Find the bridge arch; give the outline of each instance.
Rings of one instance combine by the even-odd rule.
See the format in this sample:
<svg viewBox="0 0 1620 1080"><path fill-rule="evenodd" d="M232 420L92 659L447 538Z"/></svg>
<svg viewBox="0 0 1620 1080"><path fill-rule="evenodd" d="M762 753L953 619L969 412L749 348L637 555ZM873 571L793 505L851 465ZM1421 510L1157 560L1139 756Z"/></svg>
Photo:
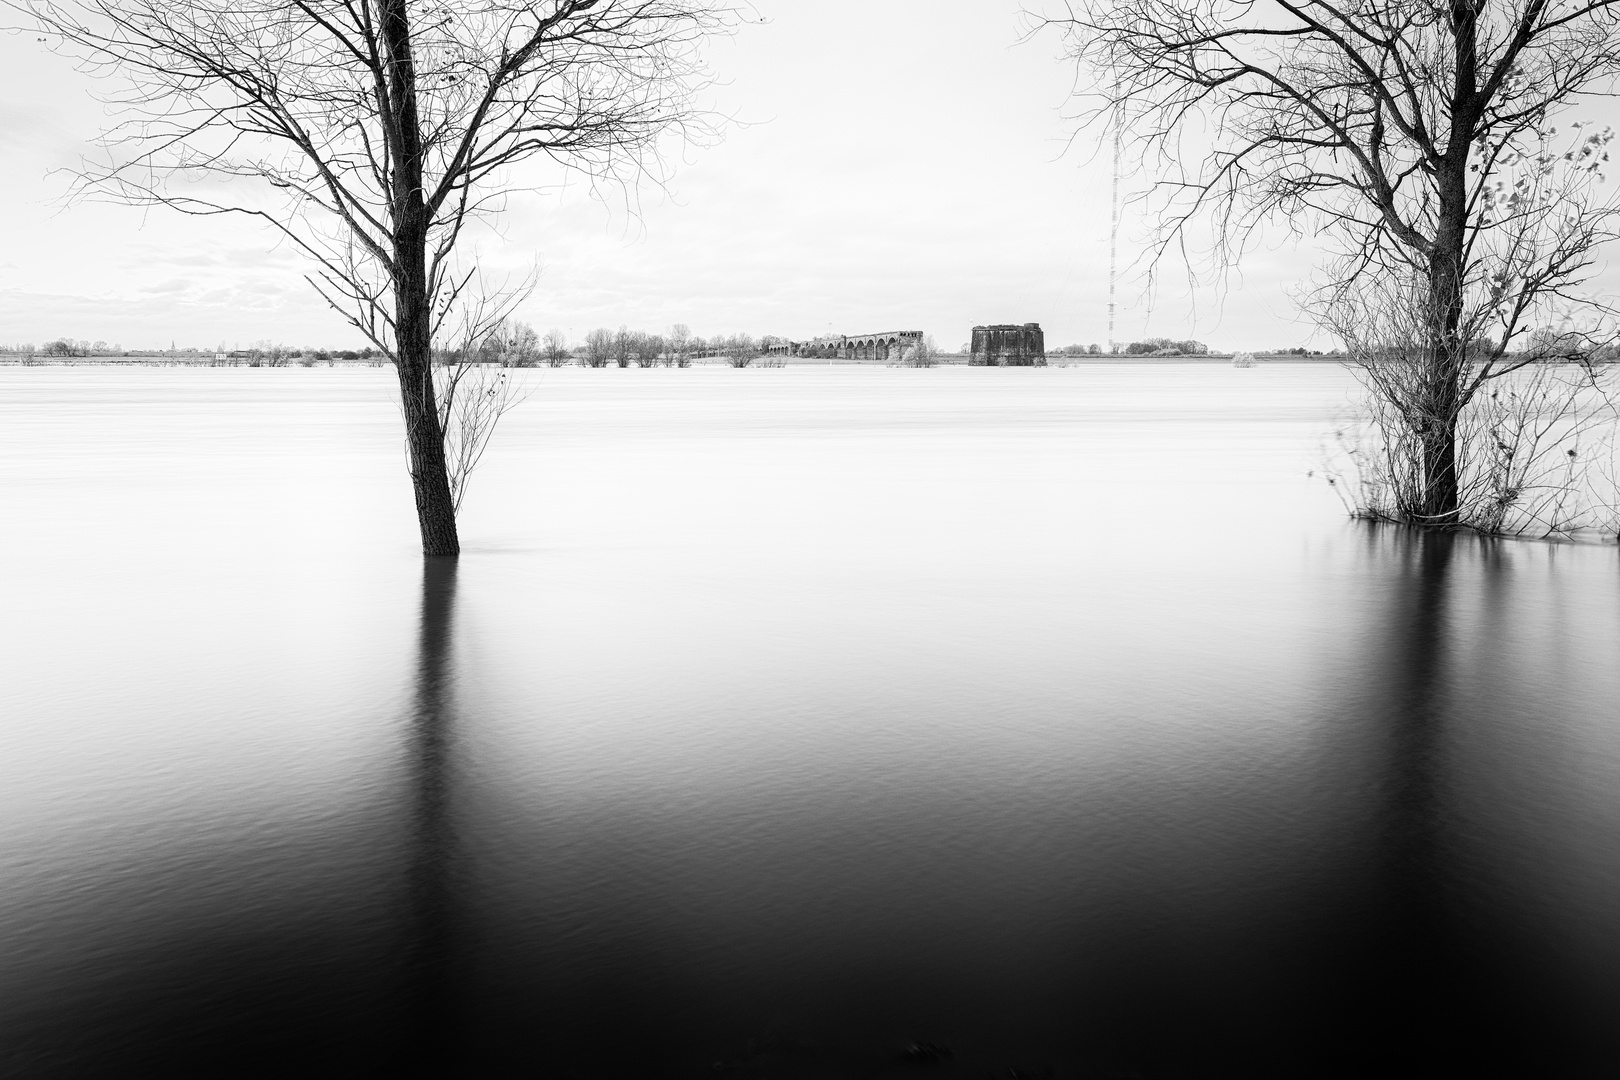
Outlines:
<svg viewBox="0 0 1620 1080"><path fill-rule="evenodd" d="M919 330L903 330L851 335L839 335L826 339L829 346L840 358L857 361L904 361L923 343L924 333Z"/></svg>

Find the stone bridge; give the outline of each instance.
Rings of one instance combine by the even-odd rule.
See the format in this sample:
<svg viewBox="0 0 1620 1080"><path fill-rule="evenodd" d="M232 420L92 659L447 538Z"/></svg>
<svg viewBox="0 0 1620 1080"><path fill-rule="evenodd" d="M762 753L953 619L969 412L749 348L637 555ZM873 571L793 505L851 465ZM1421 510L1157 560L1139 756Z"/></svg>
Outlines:
<svg viewBox="0 0 1620 1080"><path fill-rule="evenodd" d="M923 344L924 333L920 330L897 330L863 334L826 336L809 341L788 343L787 351L799 356L829 356L851 361L900 362L911 358Z"/></svg>

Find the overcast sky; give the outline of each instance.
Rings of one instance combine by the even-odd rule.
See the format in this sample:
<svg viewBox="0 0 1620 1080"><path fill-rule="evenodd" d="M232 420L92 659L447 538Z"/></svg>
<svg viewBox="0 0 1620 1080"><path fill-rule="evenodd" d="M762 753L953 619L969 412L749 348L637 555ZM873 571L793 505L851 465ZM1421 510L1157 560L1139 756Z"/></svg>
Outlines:
<svg viewBox="0 0 1620 1080"><path fill-rule="evenodd" d="M684 321L699 335L740 332L792 336L920 328L955 349L976 323L1038 321L1051 344L1106 342L1110 160L1086 142L1064 149L1073 126L1062 115L1072 77L1054 36L1024 41L1018 0L757 0L761 19L711 47L715 107L738 118L719 145L687 153L668 192L646 191L638 211L597 201L578 183L513 199L499 235L479 238L478 260L496 275L540 265L538 288L518 314L541 330L558 326L575 341L596 325L656 330ZM298 256L251 222L196 221L160 210L63 203L66 175L108 120L89 80L27 34L0 34L0 339L41 343L63 335L138 348L275 341L298 345L359 343L359 337L313 295ZM1311 330L1294 315L1288 291L1308 269L1309 255L1281 242L1250 256L1224 296L1171 275L1150 297L1140 274L1121 278L1117 338L1196 337L1220 348L1304 344ZM1138 255L1146 223L1128 220L1122 232L1122 265Z"/></svg>

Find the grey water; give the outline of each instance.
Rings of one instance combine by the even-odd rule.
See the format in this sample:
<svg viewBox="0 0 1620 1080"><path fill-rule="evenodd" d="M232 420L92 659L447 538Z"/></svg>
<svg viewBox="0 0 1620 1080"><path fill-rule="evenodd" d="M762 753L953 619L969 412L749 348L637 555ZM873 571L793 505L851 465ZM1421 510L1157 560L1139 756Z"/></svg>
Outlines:
<svg viewBox="0 0 1620 1080"><path fill-rule="evenodd" d="M728 1077L1366 1075L1614 1075L1620 1046L1620 567L1615 548L1424 536L1352 522L1314 469L1352 387L1332 366L1091 366L1066 369L828 368L535 371L470 491L456 565L421 560L387 370L0 368L0 1076L380 1075Z"/></svg>

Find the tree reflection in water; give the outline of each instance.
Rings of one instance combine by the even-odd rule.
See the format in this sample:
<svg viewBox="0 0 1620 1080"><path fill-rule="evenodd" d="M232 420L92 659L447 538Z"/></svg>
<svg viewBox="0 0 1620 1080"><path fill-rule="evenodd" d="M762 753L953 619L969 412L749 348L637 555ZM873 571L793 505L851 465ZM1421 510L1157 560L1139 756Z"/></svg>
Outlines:
<svg viewBox="0 0 1620 1080"><path fill-rule="evenodd" d="M1532 577L1515 559L1534 565L1550 553L1465 535L1369 529L1374 561L1385 563L1388 602L1382 631L1363 671L1372 682L1363 749L1369 760L1369 855L1361 918L1343 913L1350 952L1342 1007L1367 1027L1361 1063L1369 1066L1401 1047L1402 1067L1445 1075L1468 1064L1534 1070L1587 1069L1609 1040L1572 1013L1570 996L1579 978L1572 966L1549 961L1549 924L1559 903L1552 881L1526 879L1508 869L1558 841L1557 793L1541 755L1555 757L1563 723L1538 724L1549 705L1521 678L1524 669L1546 668L1558 646L1535 632L1520 609ZM1525 754L1527 735L1537 751Z"/></svg>
<svg viewBox="0 0 1620 1080"><path fill-rule="evenodd" d="M451 873L453 838L448 812L449 780L447 761L453 715L451 654L457 579L456 558L426 558L423 565L421 606L410 740L413 780L414 845L408 870L412 924L410 1022L404 1048L405 1064L420 1074L448 1075L455 1015L451 989L452 910Z"/></svg>
<svg viewBox="0 0 1620 1080"><path fill-rule="evenodd" d="M1443 745L1449 705L1446 685L1448 652L1452 645L1448 593L1457 537L1448 531L1375 536L1371 542L1381 545L1392 566L1391 599L1381 658L1372 672L1384 684L1377 694L1384 746L1375 796L1375 838L1374 883L1381 915L1372 935L1381 972L1371 973L1362 989L1385 1015L1378 1041L1387 1047L1404 1043L1425 1059L1438 1051L1436 1035L1457 1020L1455 965L1464 955L1448 941L1448 918L1439 894L1448 845L1443 835Z"/></svg>

